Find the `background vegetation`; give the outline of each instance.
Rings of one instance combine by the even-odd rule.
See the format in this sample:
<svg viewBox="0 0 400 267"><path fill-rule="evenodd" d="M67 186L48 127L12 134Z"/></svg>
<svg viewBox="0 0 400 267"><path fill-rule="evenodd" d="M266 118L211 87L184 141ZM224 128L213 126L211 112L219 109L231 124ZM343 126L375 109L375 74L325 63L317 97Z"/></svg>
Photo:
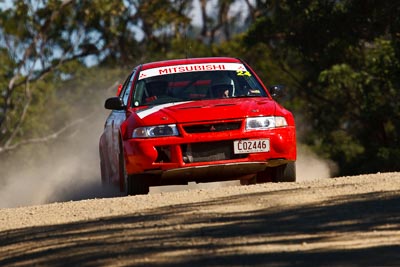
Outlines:
<svg viewBox="0 0 400 267"><path fill-rule="evenodd" d="M113 94L118 83L122 82L130 69L139 63L161 59L208 56L230 56L242 58L255 68L266 84L286 84L287 94L283 104L293 111L297 121L299 141L315 151L322 157L338 163L340 175L400 170L400 3L396 0L379 1L371 0L252 0L113 0L76 1L72 0L17 0L0 2L0 155L2 162L12 155L31 158L46 154L52 145L73 134L76 129L99 109L106 94ZM0 177L8 173L4 168L0 173Z"/></svg>

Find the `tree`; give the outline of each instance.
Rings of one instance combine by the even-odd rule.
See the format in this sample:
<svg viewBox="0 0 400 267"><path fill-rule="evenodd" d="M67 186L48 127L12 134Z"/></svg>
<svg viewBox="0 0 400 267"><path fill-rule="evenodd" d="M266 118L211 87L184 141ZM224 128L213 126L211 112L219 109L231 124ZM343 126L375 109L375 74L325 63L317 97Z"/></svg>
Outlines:
<svg viewBox="0 0 400 267"><path fill-rule="evenodd" d="M61 1L50 1L46 3L37 1L25 1L19 0L14 2L14 7L0 10L0 21L2 26L0 36L3 45L0 51L0 56L4 59L0 75L3 77L1 82L0 119L0 152L14 149L16 140L22 135L21 130L31 107L33 99L38 99L43 82L47 82L45 86L50 93L52 81L45 78L50 75L52 79L64 79L71 73L63 73L60 69L65 63L81 60L81 67L84 59L91 55L100 57L109 52L111 45L103 40L111 39L110 35L116 32L112 15L124 8L122 1L95 1L102 9L98 9L88 6L86 2L81 3L70 0ZM108 13L108 17L102 15Z"/></svg>
<svg viewBox="0 0 400 267"><path fill-rule="evenodd" d="M399 37L400 21L398 16L400 9L399 1L344 1L313 0L309 1L275 1L273 5L265 4L262 9L263 14L246 35L245 41L248 49L262 43L269 47L275 60L290 77L292 86L289 90L293 105L298 113L305 114L309 126L304 141L322 153L338 162L341 169L341 174L346 174L387 170L398 170L399 125L398 120L400 116L398 105L399 75Z"/></svg>
<svg viewBox="0 0 400 267"><path fill-rule="evenodd" d="M398 92L400 85L400 59L396 56L393 42L385 39L377 39L369 46L360 51L363 55L357 64L338 64L322 72L319 77L320 89L324 91L326 98L334 102L333 105L320 106L319 117L318 130L325 137L321 149L330 154L345 168L348 173L361 172L394 171L400 169L400 96Z"/></svg>

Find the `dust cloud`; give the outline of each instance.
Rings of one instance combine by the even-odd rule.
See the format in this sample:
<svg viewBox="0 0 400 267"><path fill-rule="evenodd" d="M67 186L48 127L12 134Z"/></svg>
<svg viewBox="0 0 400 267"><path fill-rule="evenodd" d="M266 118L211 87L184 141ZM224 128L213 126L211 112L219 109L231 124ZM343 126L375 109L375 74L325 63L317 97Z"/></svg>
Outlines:
<svg viewBox="0 0 400 267"><path fill-rule="evenodd" d="M108 190L101 186L100 177L100 171L98 153L98 139L101 133L103 123L105 119L104 113L100 116L102 121L95 122L88 125L91 131L79 131L74 138L75 142L72 145L70 139L64 144L58 145L56 153L51 155L35 166L17 171L10 176L0 190L0 208L11 208L15 207L36 205L48 203L117 196L117 192ZM334 169L331 162L319 158L312 152L303 147L298 152L298 159L296 164L297 178L298 181L305 181L328 178L332 177ZM151 188L150 193L168 192L192 189L205 189L239 185L238 181L229 181L227 182L220 182L199 184L191 183L187 186L168 186Z"/></svg>
<svg viewBox="0 0 400 267"><path fill-rule="evenodd" d="M297 181L307 181L327 178L331 178L335 175L337 171L337 167L335 163L331 160L323 159L319 157L313 152L305 146L300 144L298 146L296 166L296 175Z"/></svg>
<svg viewBox="0 0 400 267"><path fill-rule="evenodd" d="M104 122L107 116L108 112L104 110L99 110L89 117L82 123L71 133L66 137L61 137L51 145L45 156L38 156L39 159L34 160L34 166L28 166L24 163L26 155L16 154L7 159L7 162L0 163L0 168L8 168L11 170L6 177L1 177L2 181L0 191L0 208L8 208L72 200L88 199L98 197L108 197L111 193L104 190L101 185L98 149L98 141L103 129ZM42 151L40 145L35 145L38 151ZM104 103L99 103L100 109ZM13 166L9 165L11 161Z"/></svg>
<svg viewBox="0 0 400 267"><path fill-rule="evenodd" d="M117 192L104 189L101 185L98 149L98 143L108 111L100 109L79 126L77 130L67 138L58 139L47 155L37 160L34 166L23 166L23 156L17 154L14 159L7 160L7 162L14 162L15 165L8 177L0 177L2 181L0 191L0 208L9 208L75 200L109 197L118 196ZM299 144L297 166L297 177L299 181L327 178L332 177L333 164L328 161L319 158L303 146ZM150 193L203 188L212 188L239 185L236 181L201 184L190 183L186 186L151 188ZM2 162L0 168L11 168ZM102 107L103 102L98 105Z"/></svg>

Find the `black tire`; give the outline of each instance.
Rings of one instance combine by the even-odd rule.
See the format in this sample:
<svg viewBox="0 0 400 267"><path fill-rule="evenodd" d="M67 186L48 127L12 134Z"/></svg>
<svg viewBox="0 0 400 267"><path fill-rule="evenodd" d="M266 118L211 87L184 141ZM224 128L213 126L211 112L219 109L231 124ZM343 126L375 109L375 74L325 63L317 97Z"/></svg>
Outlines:
<svg viewBox="0 0 400 267"><path fill-rule="evenodd" d="M276 182L295 182L296 180L296 167L295 162L290 162L286 164L276 167L275 168L275 174L273 178L273 181Z"/></svg>
<svg viewBox="0 0 400 267"><path fill-rule="evenodd" d="M296 169L295 162L289 162L289 163L282 165L274 167L268 167L263 171L258 173L257 176L257 183L278 182L295 182L296 180Z"/></svg>
<svg viewBox="0 0 400 267"><path fill-rule="evenodd" d="M127 176L127 187L126 189L127 195L141 195L148 194L149 192L149 188L152 183L152 178L154 178L150 175L142 174L137 174L135 175L131 175Z"/></svg>

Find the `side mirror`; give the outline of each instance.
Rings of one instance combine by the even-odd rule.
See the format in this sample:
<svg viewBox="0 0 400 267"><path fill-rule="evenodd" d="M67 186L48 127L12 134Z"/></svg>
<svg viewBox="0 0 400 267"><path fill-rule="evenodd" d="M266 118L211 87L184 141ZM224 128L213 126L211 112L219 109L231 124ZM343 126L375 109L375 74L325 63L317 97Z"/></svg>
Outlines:
<svg viewBox="0 0 400 267"><path fill-rule="evenodd" d="M271 95L274 99L277 98L281 98L285 96L285 91L284 93L285 89L284 91L285 86L281 85L273 85L269 87L269 90Z"/></svg>
<svg viewBox="0 0 400 267"><path fill-rule="evenodd" d="M119 97L113 97L106 99L104 106L106 109L115 110L124 110L125 108L125 106L121 98Z"/></svg>

